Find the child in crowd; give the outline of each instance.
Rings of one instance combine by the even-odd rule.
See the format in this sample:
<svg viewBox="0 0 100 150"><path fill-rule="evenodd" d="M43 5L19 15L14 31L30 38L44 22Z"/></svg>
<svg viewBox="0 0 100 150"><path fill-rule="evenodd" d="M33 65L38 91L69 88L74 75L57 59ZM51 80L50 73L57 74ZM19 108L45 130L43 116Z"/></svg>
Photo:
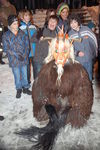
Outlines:
<svg viewBox="0 0 100 150"><path fill-rule="evenodd" d="M24 33L23 31L19 30L18 25L18 19L16 15L10 15L8 18L8 31L5 32L2 37L3 47L4 52L6 52L8 56L9 64L9 65L12 69L13 75L14 75L16 90L17 90L16 97L16 98L20 98L21 96L22 91L23 89L23 93L30 95L33 93L29 90L30 86L27 79L27 66L28 62L29 48L28 38Z"/></svg>
<svg viewBox="0 0 100 150"><path fill-rule="evenodd" d="M71 29L68 34L69 34L70 38L73 39L73 43L75 52L75 59L81 63L88 73L90 81L92 81L93 73L93 67L94 63L93 65L95 59L97 55L97 40L95 34L92 32L93 31L86 26L83 26L80 21L80 19L76 14L72 14L70 17L70 25Z"/></svg>
<svg viewBox="0 0 100 150"><path fill-rule="evenodd" d="M58 26L58 33L59 31L59 26L61 30L62 26L63 26L64 30L64 33L67 33L69 29L69 24L68 20L69 20L68 18L69 14L69 6L65 3L63 2L59 4L56 11L57 13L58 19L59 17Z"/></svg>
<svg viewBox="0 0 100 150"><path fill-rule="evenodd" d="M48 53L48 49L49 43L48 43L51 39L56 37L57 31L56 33L57 22L58 24L58 19L56 15L53 15L49 17L48 21L47 25L48 23L48 26L43 28L42 38L41 36L40 39L38 42L37 41L35 55L34 60L35 74L35 78L36 78L41 68L44 63L44 59L47 57ZM39 36L38 37L39 39Z"/></svg>
<svg viewBox="0 0 100 150"><path fill-rule="evenodd" d="M27 70L28 68L28 82L31 83L31 79L30 81L31 75L31 68L30 70L31 66L31 62L32 63L33 69L33 79L34 77L34 61L35 47L36 46L35 42L31 43L30 38L31 40L31 37L36 35L37 29L35 25L33 23L32 15L29 10L21 10L21 12L19 14L20 23L20 27L19 28L25 32L25 34L29 35L28 36L29 48L30 53L29 54L29 62Z"/></svg>

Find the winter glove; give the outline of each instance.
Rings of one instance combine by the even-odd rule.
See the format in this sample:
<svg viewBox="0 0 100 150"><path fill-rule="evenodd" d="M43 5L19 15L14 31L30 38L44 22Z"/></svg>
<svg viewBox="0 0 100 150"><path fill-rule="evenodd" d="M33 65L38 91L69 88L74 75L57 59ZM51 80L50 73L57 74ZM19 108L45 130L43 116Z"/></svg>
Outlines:
<svg viewBox="0 0 100 150"><path fill-rule="evenodd" d="M18 60L20 61L24 61L24 60L23 56L19 55L18 56Z"/></svg>

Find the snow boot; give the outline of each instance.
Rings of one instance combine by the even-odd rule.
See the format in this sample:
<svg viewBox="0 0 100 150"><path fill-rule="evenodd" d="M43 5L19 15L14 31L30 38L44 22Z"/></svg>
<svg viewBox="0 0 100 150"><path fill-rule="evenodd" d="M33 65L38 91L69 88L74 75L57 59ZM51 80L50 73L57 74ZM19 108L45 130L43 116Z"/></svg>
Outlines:
<svg viewBox="0 0 100 150"><path fill-rule="evenodd" d="M21 97L22 89L17 89L16 98L20 98Z"/></svg>
<svg viewBox="0 0 100 150"><path fill-rule="evenodd" d="M27 88L23 88L23 93L30 95L32 95L32 91L31 91Z"/></svg>
<svg viewBox="0 0 100 150"><path fill-rule="evenodd" d="M4 119L4 117L2 116L0 116L0 121L3 121Z"/></svg>

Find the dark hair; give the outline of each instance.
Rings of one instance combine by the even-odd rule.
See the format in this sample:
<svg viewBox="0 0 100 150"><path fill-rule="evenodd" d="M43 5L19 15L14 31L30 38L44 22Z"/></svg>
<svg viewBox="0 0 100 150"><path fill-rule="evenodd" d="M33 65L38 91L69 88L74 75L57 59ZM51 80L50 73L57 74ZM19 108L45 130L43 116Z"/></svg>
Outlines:
<svg viewBox="0 0 100 150"><path fill-rule="evenodd" d="M58 24L58 17L55 15L51 15L48 19L48 23L50 19L53 19L57 21Z"/></svg>
<svg viewBox="0 0 100 150"><path fill-rule="evenodd" d="M27 9L21 9L23 10L19 11L19 16L18 14L19 23L23 17L24 19L24 15L27 13L30 17L30 21L32 25L33 23L34 25L33 18L31 11Z"/></svg>
<svg viewBox="0 0 100 150"><path fill-rule="evenodd" d="M13 22L18 21L18 19L17 15L9 15L7 20L8 22L9 27Z"/></svg>
<svg viewBox="0 0 100 150"><path fill-rule="evenodd" d="M80 15L72 14L69 16L69 23L70 23L74 20L78 22L78 25L81 25L81 18L78 16Z"/></svg>

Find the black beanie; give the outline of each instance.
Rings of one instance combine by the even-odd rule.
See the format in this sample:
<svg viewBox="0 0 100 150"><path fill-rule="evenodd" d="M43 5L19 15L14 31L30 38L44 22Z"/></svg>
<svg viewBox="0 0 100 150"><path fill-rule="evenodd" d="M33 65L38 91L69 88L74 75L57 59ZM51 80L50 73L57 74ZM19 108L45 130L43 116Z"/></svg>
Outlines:
<svg viewBox="0 0 100 150"><path fill-rule="evenodd" d="M8 16L8 26L10 26L13 22L18 21L18 19L16 15L12 15Z"/></svg>

